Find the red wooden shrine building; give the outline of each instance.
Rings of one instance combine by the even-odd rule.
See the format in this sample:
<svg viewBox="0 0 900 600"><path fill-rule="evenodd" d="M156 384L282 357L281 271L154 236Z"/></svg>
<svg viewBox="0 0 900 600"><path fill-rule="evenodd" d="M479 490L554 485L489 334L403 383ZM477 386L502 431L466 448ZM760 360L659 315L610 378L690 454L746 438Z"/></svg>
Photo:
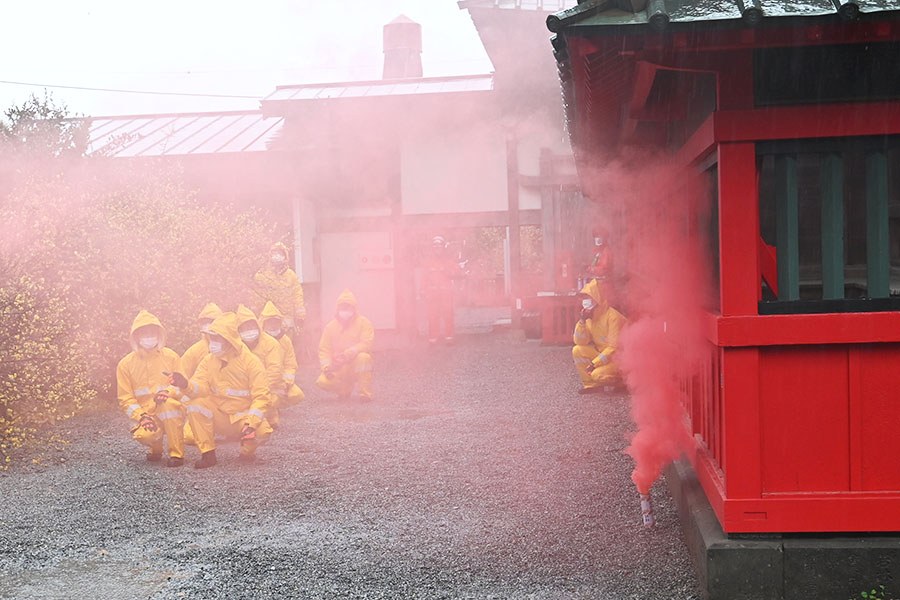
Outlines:
<svg viewBox="0 0 900 600"><path fill-rule="evenodd" d="M806 0L798 4L773 0L698 1L588 0L547 19L561 76L568 128L580 166L630 146L662 148L677 168L709 179L713 197L711 255L719 295L708 319L709 365L687 388L685 451L725 532L829 532L900 531L900 174L900 3L896 0Z"/></svg>

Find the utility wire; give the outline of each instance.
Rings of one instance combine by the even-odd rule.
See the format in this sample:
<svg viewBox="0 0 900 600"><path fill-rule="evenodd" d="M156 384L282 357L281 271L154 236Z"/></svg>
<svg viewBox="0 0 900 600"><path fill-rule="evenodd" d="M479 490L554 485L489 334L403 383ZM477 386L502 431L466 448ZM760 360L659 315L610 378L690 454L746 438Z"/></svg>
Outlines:
<svg viewBox="0 0 900 600"><path fill-rule="evenodd" d="M59 85L0 80L0 84L30 86L48 88L71 89L89 91L139 94L196 97L219 98L246 99L253 99L258 100L262 97L260 96L219 94L189 93L158 91L152 91L132 90L108 88L98 88L77 86Z"/></svg>

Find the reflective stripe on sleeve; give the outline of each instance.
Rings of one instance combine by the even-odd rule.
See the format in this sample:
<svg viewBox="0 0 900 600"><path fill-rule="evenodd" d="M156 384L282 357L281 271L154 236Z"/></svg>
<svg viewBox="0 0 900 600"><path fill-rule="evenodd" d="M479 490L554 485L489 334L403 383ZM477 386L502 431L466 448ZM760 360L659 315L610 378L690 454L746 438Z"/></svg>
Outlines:
<svg viewBox="0 0 900 600"><path fill-rule="evenodd" d="M140 405L136 404L133 404L128 406L128 417L130 418L134 412L134 411L139 410L141 409Z"/></svg>
<svg viewBox="0 0 900 600"><path fill-rule="evenodd" d="M205 407L198 405L190 404L186 407L188 413L198 413L209 419L213 419L213 414L210 410Z"/></svg>
<svg viewBox="0 0 900 600"><path fill-rule="evenodd" d="M185 395L183 395L182 397L181 395L180 401L183 403L187 403L191 400L189 396Z"/></svg>
<svg viewBox="0 0 900 600"><path fill-rule="evenodd" d="M580 333L576 330L574 337L576 341L580 344L584 342L589 342L591 338L590 334L588 332Z"/></svg>
<svg viewBox="0 0 900 600"><path fill-rule="evenodd" d="M196 395L199 394L199 387L197 383L192 381L191 384L193 389L193 393Z"/></svg>
<svg viewBox="0 0 900 600"><path fill-rule="evenodd" d="M225 394L230 396L243 397L250 397L250 390L242 390L238 389L226 388L225 390Z"/></svg>
<svg viewBox="0 0 900 600"><path fill-rule="evenodd" d="M251 409L246 412L250 415L252 415L256 416L261 419L265 419L265 414L264 416L263 412L257 409Z"/></svg>
<svg viewBox="0 0 900 600"><path fill-rule="evenodd" d="M148 395L152 392L151 391L149 387L145 387L143 388L135 389L134 392L135 396Z"/></svg>
<svg viewBox="0 0 900 600"><path fill-rule="evenodd" d="M284 373L284 379L294 382L295 380L295 375L290 373Z"/></svg>

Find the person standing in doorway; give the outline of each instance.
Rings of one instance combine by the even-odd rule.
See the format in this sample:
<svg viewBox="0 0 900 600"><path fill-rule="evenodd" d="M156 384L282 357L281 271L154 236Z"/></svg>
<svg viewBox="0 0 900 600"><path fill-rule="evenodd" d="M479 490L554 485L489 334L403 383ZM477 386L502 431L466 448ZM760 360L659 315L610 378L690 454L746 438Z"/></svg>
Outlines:
<svg viewBox="0 0 900 600"><path fill-rule="evenodd" d="M443 236L438 235L433 237L429 254L425 259L423 279L422 294L425 301L428 321L428 340L431 345L437 344L442 334L446 343L451 344L455 341L454 306L453 301L453 280L461 275L461 269L459 264L453 257L447 247L447 242Z"/></svg>

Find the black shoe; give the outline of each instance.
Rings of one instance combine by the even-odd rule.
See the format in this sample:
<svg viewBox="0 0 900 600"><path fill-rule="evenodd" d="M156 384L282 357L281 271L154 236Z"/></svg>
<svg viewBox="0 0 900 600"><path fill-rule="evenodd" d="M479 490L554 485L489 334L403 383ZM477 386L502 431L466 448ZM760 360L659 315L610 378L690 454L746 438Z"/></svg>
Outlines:
<svg viewBox="0 0 900 600"><path fill-rule="evenodd" d="M578 392L579 395L583 395L598 394L603 392L603 388L600 386L595 386L589 387L579 389Z"/></svg>
<svg viewBox="0 0 900 600"><path fill-rule="evenodd" d="M182 467L184 463L183 457L169 457L167 463L167 467Z"/></svg>
<svg viewBox="0 0 900 600"><path fill-rule="evenodd" d="M151 462L160 462L162 459L162 454L160 453L148 453L146 456L146 461Z"/></svg>
<svg viewBox="0 0 900 600"><path fill-rule="evenodd" d="M244 464L248 463L252 463L256 461L256 457L255 453L253 454L241 453L238 457L237 462Z"/></svg>
<svg viewBox="0 0 900 600"><path fill-rule="evenodd" d="M201 469L208 468L214 466L217 462L215 450L211 450L201 454L201 458L193 464L195 469Z"/></svg>

